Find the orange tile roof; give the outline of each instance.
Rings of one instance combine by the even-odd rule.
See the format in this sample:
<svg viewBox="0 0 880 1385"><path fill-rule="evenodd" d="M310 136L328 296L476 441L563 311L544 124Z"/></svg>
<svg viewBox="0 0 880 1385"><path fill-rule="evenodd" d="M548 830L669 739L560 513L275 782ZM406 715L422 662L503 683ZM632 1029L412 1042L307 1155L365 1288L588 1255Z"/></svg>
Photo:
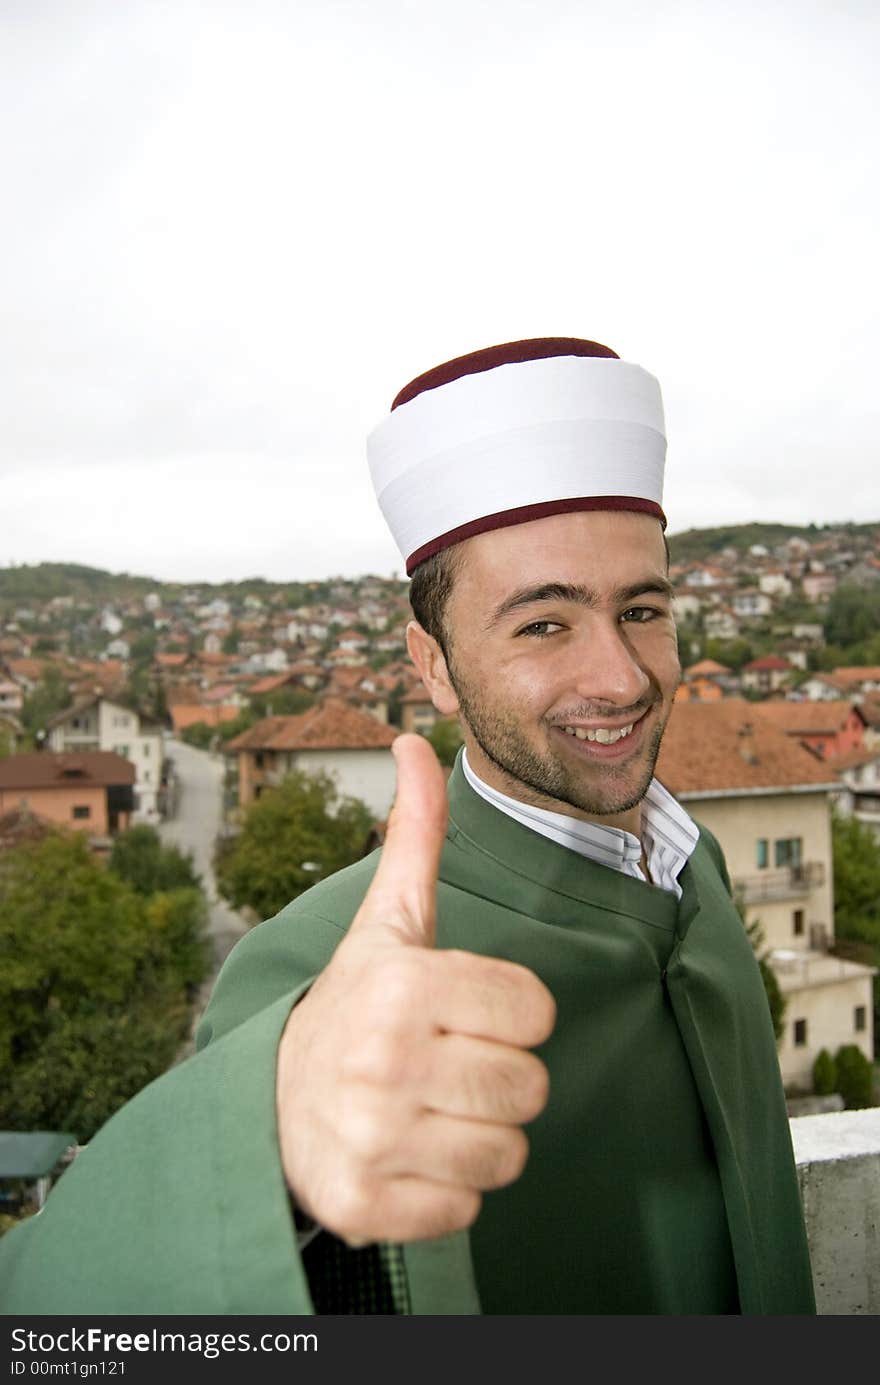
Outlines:
<svg viewBox="0 0 880 1385"><path fill-rule="evenodd" d="M865 681L880 681L880 666L842 666L833 670L832 676L835 683L839 686L849 689Z"/></svg>
<svg viewBox="0 0 880 1385"><path fill-rule="evenodd" d="M297 677L289 670L280 673L262 676L248 686L246 690L249 695L266 693L274 691L282 687Z"/></svg>
<svg viewBox="0 0 880 1385"><path fill-rule="evenodd" d="M178 732L188 727L202 722L212 727L234 720L240 715L239 707L223 704L209 705L201 704L174 704L168 708L174 731Z"/></svg>
<svg viewBox="0 0 880 1385"><path fill-rule="evenodd" d="M195 705L199 703L199 696L200 690L196 684L171 684L166 691L166 702L168 706L186 704Z"/></svg>
<svg viewBox="0 0 880 1385"><path fill-rule="evenodd" d="M861 716L860 710L851 703L839 700L813 701L798 701L780 700L754 703L750 704L756 719L762 719L768 724L782 730L789 736L805 735L838 734L854 710Z"/></svg>
<svg viewBox="0 0 880 1385"><path fill-rule="evenodd" d="M657 777L674 795L709 794L713 792L785 789L802 786L823 786L835 782L832 773L813 753L775 727L753 714L760 705L736 697L712 703L692 701L675 703L663 739L656 770Z"/></svg>
<svg viewBox="0 0 880 1385"><path fill-rule="evenodd" d="M337 698L329 698L300 714L265 718L226 744L226 750L270 750L365 749L388 748L400 733L398 729L380 723L372 716Z"/></svg>
<svg viewBox="0 0 880 1385"><path fill-rule="evenodd" d="M790 671L793 667L788 659L777 655L768 654L755 659L744 665L744 671Z"/></svg>
<svg viewBox="0 0 880 1385"><path fill-rule="evenodd" d="M349 666L345 665L334 668L331 673L329 686L332 694L332 690L337 688L347 690L357 688L366 675L363 664Z"/></svg>
<svg viewBox="0 0 880 1385"><path fill-rule="evenodd" d="M704 675L709 676L715 674L730 674L731 668L709 658L705 658L691 665L684 670L686 675Z"/></svg>
<svg viewBox="0 0 880 1385"><path fill-rule="evenodd" d="M10 658L5 662L12 677L16 679L22 678L39 681L44 671L48 666L49 661L30 658Z"/></svg>
<svg viewBox="0 0 880 1385"><path fill-rule="evenodd" d="M401 704L419 704L432 703L432 699L430 694L424 684L420 681L399 699Z"/></svg>

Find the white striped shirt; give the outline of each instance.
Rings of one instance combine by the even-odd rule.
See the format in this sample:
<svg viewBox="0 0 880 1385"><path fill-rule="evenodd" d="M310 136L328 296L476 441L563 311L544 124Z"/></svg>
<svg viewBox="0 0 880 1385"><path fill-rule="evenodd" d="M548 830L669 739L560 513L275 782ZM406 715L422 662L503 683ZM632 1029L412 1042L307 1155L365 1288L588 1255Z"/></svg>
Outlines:
<svg viewBox="0 0 880 1385"><path fill-rule="evenodd" d="M671 892L681 899L678 876L696 847L699 831L690 816L656 779L652 779L641 805L642 841L627 831L535 807L512 798L489 786L474 773L464 750L462 760L465 778L477 794L522 825L543 835L595 862ZM649 883L640 867L643 848L651 877Z"/></svg>

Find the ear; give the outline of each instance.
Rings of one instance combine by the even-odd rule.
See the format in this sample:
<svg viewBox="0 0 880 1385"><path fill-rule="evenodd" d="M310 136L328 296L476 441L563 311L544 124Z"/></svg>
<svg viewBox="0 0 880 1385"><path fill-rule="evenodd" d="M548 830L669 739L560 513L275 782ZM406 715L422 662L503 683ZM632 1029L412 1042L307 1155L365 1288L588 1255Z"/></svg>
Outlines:
<svg viewBox="0 0 880 1385"><path fill-rule="evenodd" d="M450 679L445 658L437 641L425 631L417 621L410 621L407 626L406 635L408 652L419 673L436 709L444 716L454 715L458 711L459 703Z"/></svg>

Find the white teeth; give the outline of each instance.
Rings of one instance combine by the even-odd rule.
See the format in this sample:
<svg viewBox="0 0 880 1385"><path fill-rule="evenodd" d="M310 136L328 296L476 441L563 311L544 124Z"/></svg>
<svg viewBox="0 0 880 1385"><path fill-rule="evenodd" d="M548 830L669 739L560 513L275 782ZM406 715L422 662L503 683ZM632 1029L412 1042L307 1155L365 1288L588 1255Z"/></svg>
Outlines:
<svg viewBox="0 0 880 1385"><path fill-rule="evenodd" d="M587 740L607 745L615 743L632 732L634 723L617 729L600 728L587 730L579 727L565 726L564 729L566 733L575 737L580 740Z"/></svg>

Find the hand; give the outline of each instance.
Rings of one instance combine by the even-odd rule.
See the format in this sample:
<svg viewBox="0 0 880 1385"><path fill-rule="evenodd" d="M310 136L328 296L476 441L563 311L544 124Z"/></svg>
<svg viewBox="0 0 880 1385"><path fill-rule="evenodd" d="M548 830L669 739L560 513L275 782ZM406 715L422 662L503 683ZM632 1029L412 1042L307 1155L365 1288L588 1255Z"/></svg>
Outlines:
<svg viewBox="0 0 880 1385"><path fill-rule="evenodd" d="M377 872L350 929L325 970L292 1012L279 1046L277 1077L278 1128L284 1174L300 1209L352 1246L378 1240L405 1241L441 1236L471 1225L479 1213L482 1192L514 1182L525 1166L529 1146L521 1126L542 1112L549 1094L547 1069L529 1049L550 1037L556 1017L551 993L533 973L515 963L459 951L435 949L436 885L446 820L446 793L443 773L430 745L416 734L396 738L397 791Z"/></svg>

